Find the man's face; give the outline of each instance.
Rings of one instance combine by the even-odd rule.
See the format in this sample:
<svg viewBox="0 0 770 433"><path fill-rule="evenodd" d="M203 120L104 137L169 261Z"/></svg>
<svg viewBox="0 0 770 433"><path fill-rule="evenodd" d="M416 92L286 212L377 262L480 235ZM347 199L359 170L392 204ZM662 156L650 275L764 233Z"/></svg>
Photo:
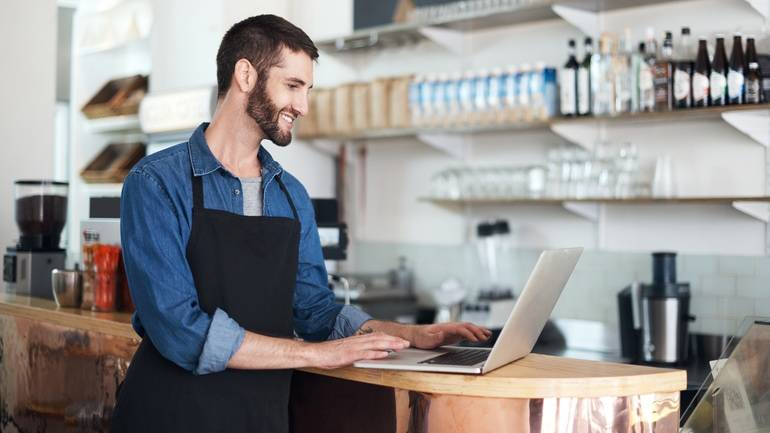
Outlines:
<svg viewBox="0 0 770 433"><path fill-rule="evenodd" d="M313 63L310 57L303 52L294 52L284 47L281 54L282 58L280 62L269 70L267 76L262 75L258 76L256 85L249 98L246 110L247 114L252 117L265 134L267 138L277 145L286 146L291 142L292 136L291 131L294 121L300 116L307 115L309 91L312 87L313 69Z"/></svg>

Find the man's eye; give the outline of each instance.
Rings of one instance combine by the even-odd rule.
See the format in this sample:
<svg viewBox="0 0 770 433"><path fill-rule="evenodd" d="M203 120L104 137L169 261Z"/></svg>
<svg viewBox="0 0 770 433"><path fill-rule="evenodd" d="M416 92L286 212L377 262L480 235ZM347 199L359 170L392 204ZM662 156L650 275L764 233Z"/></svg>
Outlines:
<svg viewBox="0 0 770 433"><path fill-rule="evenodd" d="M299 86L294 84L290 84L287 86L291 89L295 89L299 88Z"/></svg>

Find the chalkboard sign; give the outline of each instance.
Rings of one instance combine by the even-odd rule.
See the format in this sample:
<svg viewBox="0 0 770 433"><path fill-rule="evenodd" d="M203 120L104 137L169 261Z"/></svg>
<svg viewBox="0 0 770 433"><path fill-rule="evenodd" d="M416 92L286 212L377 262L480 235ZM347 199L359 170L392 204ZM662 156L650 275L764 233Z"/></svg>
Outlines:
<svg viewBox="0 0 770 433"><path fill-rule="evenodd" d="M353 17L354 21L353 26L355 30L390 24L392 24L395 11L400 0L354 0L354 4ZM411 0L415 7L419 7L451 3L459 0Z"/></svg>

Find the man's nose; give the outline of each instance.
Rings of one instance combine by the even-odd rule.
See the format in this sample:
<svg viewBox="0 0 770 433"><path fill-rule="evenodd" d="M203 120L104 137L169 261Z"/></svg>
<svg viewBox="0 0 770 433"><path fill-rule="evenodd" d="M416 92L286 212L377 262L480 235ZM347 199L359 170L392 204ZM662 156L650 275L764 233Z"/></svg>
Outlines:
<svg viewBox="0 0 770 433"><path fill-rule="evenodd" d="M301 117L307 115L309 107L309 95L303 94L296 97L293 103L293 107L292 108L298 112Z"/></svg>

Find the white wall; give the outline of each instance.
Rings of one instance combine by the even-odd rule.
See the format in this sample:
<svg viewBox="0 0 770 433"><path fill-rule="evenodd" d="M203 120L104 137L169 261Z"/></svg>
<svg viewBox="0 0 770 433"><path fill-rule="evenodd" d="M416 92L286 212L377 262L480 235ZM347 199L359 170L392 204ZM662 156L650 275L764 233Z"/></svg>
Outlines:
<svg viewBox="0 0 770 433"><path fill-rule="evenodd" d="M22 178L51 178L53 174L55 95L57 8L55 0L39 0L34 2L12 1L3 3L3 11L0 15L0 40L5 41L3 45L3 66L0 70L0 142L2 149L0 153L0 245L4 247L19 236L14 217L13 181Z"/></svg>

